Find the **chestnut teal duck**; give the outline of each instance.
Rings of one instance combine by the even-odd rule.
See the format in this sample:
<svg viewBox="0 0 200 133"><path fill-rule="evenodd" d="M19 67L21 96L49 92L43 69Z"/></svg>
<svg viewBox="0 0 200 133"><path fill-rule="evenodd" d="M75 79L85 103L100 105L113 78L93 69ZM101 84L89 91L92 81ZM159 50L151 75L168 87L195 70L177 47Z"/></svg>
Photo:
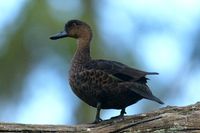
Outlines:
<svg viewBox="0 0 200 133"><path fill-rule="evenodd" d="M160 99L153 95L151 91L147 85L147 80L146 75L156 75L159 73L153 72L147 72L135 69L116 61L105 60L101 59L92 59L90 55L90 44L92 37L92 31L89 25L79 20L70 20L65 24L64 31L58 33L50 37L50 39L54 40L62 38L69 37L73 38L77 40L77 48L72 61L71 67L69 73L69 82L72 89L75 94L82 100L89 105L93 107L97 108L96 117L94 123L102 121L100 117L100 109L120 109L121 111L120 115L116 117L123 117L126 113L125 111L126 107L131 105L135 103L144 98L150 100L154 101L160 104L164 104Z"/></svg>

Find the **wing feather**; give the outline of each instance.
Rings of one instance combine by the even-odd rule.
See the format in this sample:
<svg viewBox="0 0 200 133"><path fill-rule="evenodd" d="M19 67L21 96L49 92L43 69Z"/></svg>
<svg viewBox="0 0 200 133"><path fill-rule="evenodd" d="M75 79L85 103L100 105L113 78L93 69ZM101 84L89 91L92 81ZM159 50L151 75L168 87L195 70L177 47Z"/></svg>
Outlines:
<svg viewBox="0 0 200 133"><path fill-rule="evenodd" d="M159 73L153 72L147 72L143 71L133 68L130 67L126 65L119 62L114 61L102 60L93 60L85 64L84 68L88 69L92 69L101 70L109 74L111 74L116 77L124 81L128 81L132 80L133 81L137 81L142 83L146 83L147 78L144 76L149 75L156 75Z"/></svg>

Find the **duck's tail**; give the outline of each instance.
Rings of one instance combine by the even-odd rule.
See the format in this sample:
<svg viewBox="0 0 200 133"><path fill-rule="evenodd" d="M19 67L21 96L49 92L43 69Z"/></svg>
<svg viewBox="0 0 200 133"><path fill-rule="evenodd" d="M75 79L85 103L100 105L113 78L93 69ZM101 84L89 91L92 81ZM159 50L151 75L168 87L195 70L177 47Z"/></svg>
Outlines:
<svg viewBox="0 0 200 133"><path fill-rule="evenodd" d="M160 73L154 72L147 72L147 75L158 75Z"/></svg>
<svg viewBox="0 0 200 133"><path fill-rule="evenodd" d="M158 98L153 95L149 98L146 99L152 100L160 104L164 104L164 102L163 102Z"/></svg>

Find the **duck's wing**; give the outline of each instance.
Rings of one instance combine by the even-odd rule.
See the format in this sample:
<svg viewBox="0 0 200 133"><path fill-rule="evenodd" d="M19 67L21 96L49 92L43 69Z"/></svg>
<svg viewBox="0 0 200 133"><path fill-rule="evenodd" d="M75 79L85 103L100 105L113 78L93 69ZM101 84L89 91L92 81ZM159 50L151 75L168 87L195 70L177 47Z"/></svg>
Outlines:
<svg viewBox="0 0 200 133"><path fill-rule="evenodd" d="M157 102L161 104L163 104L165 103L160 100L160 99L153 95L153 94L147 85L134 82L123 82L118 84L120 88L122 88L126 87L139 95L147 99Z"/></svg>
<svg viewBox="0 0 200 133"><path fill-rule="evenodd" d="M149 75L156 75L159 73L153 72L147 72L135 69L128 66L119 62L106 60L93 60L85 64L84 68L88 69L92 69L101 70L118 78L121 80L126 81L131 81L129 80L141 82L143 83L146 83L147 78L144 76Z"/></svg>

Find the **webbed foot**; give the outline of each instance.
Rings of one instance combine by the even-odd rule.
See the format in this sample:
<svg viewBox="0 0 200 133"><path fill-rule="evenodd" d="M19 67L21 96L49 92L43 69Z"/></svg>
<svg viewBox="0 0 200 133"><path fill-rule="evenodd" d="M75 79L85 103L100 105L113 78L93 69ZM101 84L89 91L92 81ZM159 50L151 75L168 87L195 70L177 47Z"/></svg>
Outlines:
<svg viewBox="0 0 200 133"><path fill-rule="evenodd" d="M125 108L121 110L120 115L112 117L110 118L112 119L123 118L124 116L124 114L126 114Z"/></svg>
<svg viewBox="0 0 200 133"><path fill-rule="evenodd" d="M100 117L98 118L96 118L94 122L91 124L96 124L101 122L102 121L103 121Z"/></svg>

